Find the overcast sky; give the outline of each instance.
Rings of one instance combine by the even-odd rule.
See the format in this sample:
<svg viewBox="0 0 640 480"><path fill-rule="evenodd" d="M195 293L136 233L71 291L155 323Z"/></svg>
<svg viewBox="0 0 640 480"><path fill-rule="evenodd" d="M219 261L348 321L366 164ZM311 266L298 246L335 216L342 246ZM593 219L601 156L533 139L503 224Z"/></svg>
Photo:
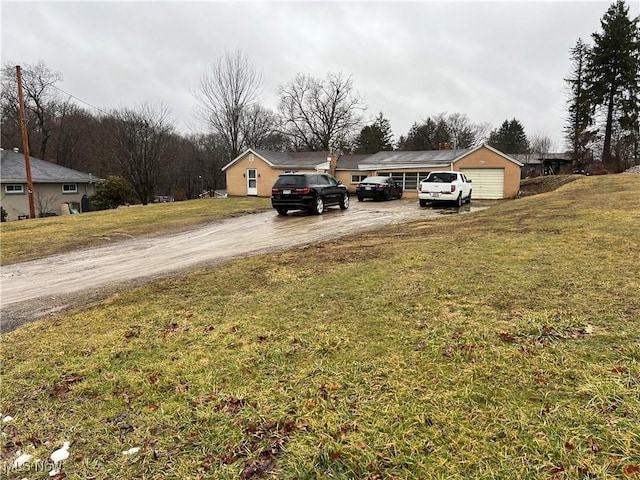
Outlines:
<svg viewBox="0 0 640 480"><path fill-rule="evenodd" d="M466 114L472 122L488 122L495 129L506 119L520 119L528 136L542 134L552 138L554 150L564 150L563 131L566 113L566 86L563 80L570 72L569 51L580 38L592 45L591 34L600 30L600 19L613 1L603 1L399 2L188 2L184 1L126 2L14 2L1 0L1 63L26 65L41 61L64 77L59 88L101 110L136 106L143 102L168 105L178 129L184 133L206 130L196 119L194 92L204 72L227 51L242 50L263 77L261 104L275 110L278 103L277 86L290 82L299 71L322 79L330 71L351 75L355 90L364 98L371 120L380 112L390 121L395 137L406 135L412 124L442 112ZM638 16L638 2L629 2L631 16Z"/></svg>

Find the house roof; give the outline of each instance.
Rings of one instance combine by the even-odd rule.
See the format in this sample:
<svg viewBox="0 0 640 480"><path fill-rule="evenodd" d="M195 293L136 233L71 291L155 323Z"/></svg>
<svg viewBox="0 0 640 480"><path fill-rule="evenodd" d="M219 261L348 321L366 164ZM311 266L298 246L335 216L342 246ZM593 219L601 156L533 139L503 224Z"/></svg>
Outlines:
<svg viewBox="0 0 640 480"><path fill-rule="evenodd" d="M468 150L435 150L431 151L382 151L372 155L360 162L358 166L360 170L381 170L386 169L432 167L443 167L451 165L462 153L468 152Z"/></svg>
<svg viewBox="0 0 640 480"><path fill-rule="evenodd" d="M474 148L468 149L446 150L414 151L383 151L370 156L358 164L359 170L380 170L434 167L436 168L447 167L480 149L485 148L522 167L522 163L511 156L505 154L488 145L481 145Z"/></svg>
<svg viewBox="0 0 640 480"><path fill-rule="evenodd" d="M478 150L484 148L489 150L520 166L524 165L511 156L505 154L488 145L482 145L469 149L418 151L382 151L372 155L366 154L348 154L342 155L338 158L336 170L358 170L362 171L423 168L440 168L447 167ZM278 152L256 149L248 149L222 168L223 171L230 167L248 153L252 153L260 158L270 166L282 169L293 169L328 168L328 159L330 152Z"/></svg>
<svg viewBox="0 0 640 480"><path fill-rule="evenodd" d="M31 177L34 183L89 183L99 179L96 177L92 177L88 174L36 158L30 156ZM27 180L24 153L20 152L10 151L4 149L0 151L0 181L3 183L25 183Z"/></svg>
<svg viewBox="0 0 640 480"><path fill-rule="evenodd" d="M292 169L303 168L314 168L323 163L327 162L330 152L324 151L296 152L279 152L257 149L248 149L222 168L223 172L249 153L256 155L269 165L273 167Z"/></svg>
<svg viewBox="0 0 640 480"><path fill-rule="evenodd" d="M573 161L575 156L570 152L564 152L560 153L556 152L547 152L549 153L538 154L534 153L522 154L512 154L511 156L519 161L524 164L535 165L541 165L545 161L557 161L564 162L568 163Z"/></svg>
<svg viewBox="0 0 640 480"><path fill-rule="evenodd" d="M361 163L367 159L371 157L371 154L343 154L338 158L336 170L358 170Z"/></svg>

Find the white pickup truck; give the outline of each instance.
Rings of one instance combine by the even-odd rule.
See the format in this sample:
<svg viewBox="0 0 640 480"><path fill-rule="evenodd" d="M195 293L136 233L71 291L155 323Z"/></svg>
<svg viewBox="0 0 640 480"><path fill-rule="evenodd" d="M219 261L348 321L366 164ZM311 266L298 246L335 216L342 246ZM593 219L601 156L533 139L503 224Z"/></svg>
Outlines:
<svg viewBox="0 0 640 480"><path fill-rule="evenodd" d="M463 173L456 171L435 171L429 173L426 179L422 180L418 186L418 193L419 203L421 207L425 207L428 203L441 202L453 202L460 206L464 203L470 203L472 194L472 182Z"/></svg>

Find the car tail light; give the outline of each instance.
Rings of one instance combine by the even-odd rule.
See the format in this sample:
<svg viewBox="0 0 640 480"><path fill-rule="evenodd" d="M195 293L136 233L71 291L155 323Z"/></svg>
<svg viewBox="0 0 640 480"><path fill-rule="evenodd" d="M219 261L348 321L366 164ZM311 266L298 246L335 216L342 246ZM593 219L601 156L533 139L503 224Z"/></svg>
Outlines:
<svg viewBox="0 0 640 480"><path fill-rule="evenodd" d="M451 186L451 193L455 192L456 188L456 187L453 183Z"/></svg>
<svg viewBox="0 0 640 480"><path fill-rule="evenodd" d="M311 188L307 187L305 188L297 188L296 187L295 192L303 195L309 194L311 192Z"/></svg>
<svg viewBox="0 0 640 480"><path fill-rule="evenodd" d="M279 189L275 188L272 188L272 194L276 194L279 193Z"/></svg>

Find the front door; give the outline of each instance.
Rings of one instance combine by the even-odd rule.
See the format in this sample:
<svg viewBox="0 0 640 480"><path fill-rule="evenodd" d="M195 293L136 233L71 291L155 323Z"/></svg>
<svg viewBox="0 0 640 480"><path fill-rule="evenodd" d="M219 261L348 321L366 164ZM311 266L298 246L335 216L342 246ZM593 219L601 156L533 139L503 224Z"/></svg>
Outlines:
<svg viewBox="0 0 640 480"><path fill-rule="evenodd" d="M247 175L246 173L247 183L247 196L257 196L258 192L257 183L257 169L247 169Z"/></svg>

